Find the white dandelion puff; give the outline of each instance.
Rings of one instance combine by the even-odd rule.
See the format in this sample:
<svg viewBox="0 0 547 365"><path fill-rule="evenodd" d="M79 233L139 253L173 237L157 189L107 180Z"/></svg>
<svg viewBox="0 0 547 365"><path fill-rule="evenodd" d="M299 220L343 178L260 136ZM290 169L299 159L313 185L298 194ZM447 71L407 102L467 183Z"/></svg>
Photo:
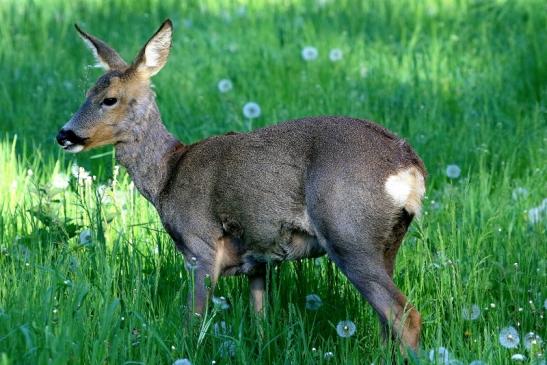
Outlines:
<svg viewBox="0 0 547 365"><path fill-rule="evenodd" d="M519 335L517 331L514 327L511 326L503 328L500 332L499 337L499 341L502 346L510 349L515 348L519 345L520 339Z"/></svg>
<svg viewBox="0 0 547 365"><path fill-rule="evenodd" d="M92 233L90 229L85 229L81 231L79 235L79 243L82 245L88 245L92 243Z"/></svg>
<svg viewBox="0 0 547 365"><path fill-rule="evenodd" d="M214 307L218 310L226 310L230 308L230 305L225 297L221 296L219 297L213 296L212 301L214 305Z"/></svg>
<svg viewBox="0 0 547 365"><path fill-rule="evenodd" d="M333 48L335 49L331 49L329 53L329 58L332 62L336 62L341 60L343 58L343 54L342 50L338 48Z"/></svg>
<svg viewBox="0 0 547 365"><path fill-rule="evenodd" d="M228 92L233 89L233 85L231 80L227 79L221 79L218 83L217 85L218 89L221 93L225 93Z"/></svg>
<svg viewBox="0 0 547 365"><path fill-rule="evenodd" d="M429 360L434 363L437 364L448 365L449 363L449 350L442 346L435 349L430 350L429 355Z"/></svg>
<svg viewBox="0 0 547 365"><path fill-rule="evenodd" d="M478 319L481 313L481 311L478 305L474 304L471 305L463 308L462 311L462 316L464 320L468 320L473 321Z"/></svg>
<svg viewBox="0 0 547 365"><path fill-rule="evenodd" d="M196 270L198 266L198 262L196 257L191 257L189 261L188 259L185 263L185 267L186 265L187 270L191 271Z"/></svg>
<svg viewBox="0 0 547 365"><path fill-rule="evenodd" d="M535 224L539 223L541 221L543 214L545 210L542 206L532 208L528 210L528 216L530 223Z"/></svg>
<svg viewBox="0 0 547 365"><path fill-rule="evenodd" d="M52 181L52 186L55 188L63 190L69 187L69 179L67 175L63 173L58 173L53 176Z"/></svg>
<svg viewBox="0 0 547 365"><path fill-rule="evenodd" d="M213 332L215 336L226 336L230 334L232 330L232 326L227 325L225 321L221 321L221 322L214 323L213 328Z"/></svg>
<svg viewBox="0 0 547 365"><path fill-rule="evenodd" d="M192 365L191 361L189 359L185 358L183 359L177 359L174 363L173 361L173 365Z"/></svg>
<svg viewBox="0 0 547 365"><path fill-rule="evenodd" d="M541 348L543 341L541 337L534 332L530 332L525 335L525 336L523 341L524 345L527 350L531 350L533 348Z"/></svg>
<svg viewBox="0 0 547 365"><path fill-rule="evenodd" d="M222 343L219 349L220 356L223 357L234 357L236 353L236 343L232 340L227 340Z"/></svg>
<svg viewBox="0 0 547 365"><path fill-rule="evenodd" d="M512 192L512 199L514 200L518 200L522 198L526 198L527 197L529 193L527 189L522 187L516 187Z"/></svg>
<svg viewBox="0 0 547 365"><path fill-rule="evenodd" d="M322 301L320 297L316 294L310 294L306 296L306 303L305 305L306 309L314 311L314 310L318 310L322 305Z"/></svg>
<svg viewBox="0 0 547 365"><path fill-rule="evenodd" d="M457 165L453 164L446 166L446 176L451 179L456 179L460 176L461 172L461 168Z"/></svg>
<svg viewBox="0 0 547 365"><path fill-rule="evenodd" d="M354 335L356 331L356 327L355 323L350 320L345 320L339 322L336 327L336 331L339 336L343 338L347 338L352 336Z"/></svg>
<svg viewBox="0 0 547 365"><path fill-rule="evenodd" d="M307 46L302 49L301 54L303 60L308 61L312 61L318 58L318 49L312 46Z"/></svg>
<svg viewBox="0 0 547 365"><path fill-rule="evenodd" d="M255 102L247 102L243 107L243 113L245 117L251 119L258 118L261 114L261 109L259 105Z"/></svg>
<svg viewBox="0 0 547 365"><path fill-rule="evenodd" d="M521 362L526 360L526 357L524 355L520 354L517 353L517 354L512 355L511 360Z"/></svg>

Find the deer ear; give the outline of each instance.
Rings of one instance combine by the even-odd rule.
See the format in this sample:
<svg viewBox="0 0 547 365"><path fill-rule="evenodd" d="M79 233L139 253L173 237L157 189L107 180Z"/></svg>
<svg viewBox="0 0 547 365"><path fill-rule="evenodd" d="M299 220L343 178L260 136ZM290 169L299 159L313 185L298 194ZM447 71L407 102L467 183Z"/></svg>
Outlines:
<svg viewBox="0 0 547 365"><path fill-rule="evenodd" d="M99 65L107 71L112 70L121 70L126 68L127 64L119 55L114 49L104 42L85 32L75 23L75 27L78 33L92 52Z"/></svg>
<svg viewBox="0 0 547 365"><path fill-rule="evenodd" d="M152 36L141 50L133 63L132 68L140 75L147 78L152 77L160 71L166 63L170 50L172 42L172 36L173 28L171 20L167 19L162 24L153 36Z"/></svg>

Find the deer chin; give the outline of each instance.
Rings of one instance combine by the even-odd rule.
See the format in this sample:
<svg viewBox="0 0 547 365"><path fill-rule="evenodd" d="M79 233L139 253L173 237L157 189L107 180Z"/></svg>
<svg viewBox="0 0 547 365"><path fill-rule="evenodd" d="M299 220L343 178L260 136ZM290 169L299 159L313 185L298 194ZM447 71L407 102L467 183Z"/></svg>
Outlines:
<svg viewBox="0 0 547 365"><path fill-rule="evenodd" d="M62 148L67 152L72 153L77 153L83 150L84 148L84 146L80 144L74 144L74 143L67 140L61 147Z"/></svg>

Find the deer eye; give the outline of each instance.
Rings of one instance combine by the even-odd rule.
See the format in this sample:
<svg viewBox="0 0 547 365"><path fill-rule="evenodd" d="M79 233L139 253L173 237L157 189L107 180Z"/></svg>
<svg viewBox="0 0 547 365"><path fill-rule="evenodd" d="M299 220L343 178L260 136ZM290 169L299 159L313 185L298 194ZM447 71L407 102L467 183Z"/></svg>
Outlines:
<svg viewBox="0 0 547 365"><path fill-rule="evenodd" d="M112 106L117 103L117 98L105 98L102 102L102 104L108 106Z"/></svg>

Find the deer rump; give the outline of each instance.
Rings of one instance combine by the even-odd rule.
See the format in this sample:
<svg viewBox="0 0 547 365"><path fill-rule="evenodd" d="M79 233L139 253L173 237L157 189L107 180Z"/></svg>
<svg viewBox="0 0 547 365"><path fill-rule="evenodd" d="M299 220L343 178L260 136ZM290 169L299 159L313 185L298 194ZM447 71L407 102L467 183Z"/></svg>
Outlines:
<svg viewBox="0 0 547 365"><path fill-rule="evenodd" d="M371 257L380 257L407 227L416 211L405 210L406 201L402 201L386 188L386 181L401 171L414 168L421 177L425 175L423 164L408 144L385 129L371 122L341 117L322 117L296 120L246 133L232 133L210 138L190 146L175 163L172 174L158 200L158 210L166 228L186 258L195 257L212 265L220 249L224 250L222 261L215 264L220 275L250 274L263 263L314 257L329 253L350 252L357 248L363 253L370 252ZM203 238L201 245L195 245L196 239L184 239L190 236ZM400 233L400 222L405 219L404 230Z"/></svg>

